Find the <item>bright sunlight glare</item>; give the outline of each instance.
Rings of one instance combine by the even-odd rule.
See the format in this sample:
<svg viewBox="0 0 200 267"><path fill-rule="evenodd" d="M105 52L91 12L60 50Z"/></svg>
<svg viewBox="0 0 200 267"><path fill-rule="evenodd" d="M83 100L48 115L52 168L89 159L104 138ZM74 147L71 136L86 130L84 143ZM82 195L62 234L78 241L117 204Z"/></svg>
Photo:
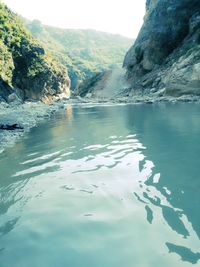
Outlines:
<svg viewBox="0 0 200 267"><path fill-rule="evenodd" d="M86 29L91 29L118 34L133 38L136 38L143 21L143 17L145 12L145 0L133 1L135 0L125 0L121 1L111 0L58 0L51 0L47 1L37 0L3 0L13 11L26 18L31 20L36 19L40 20L43 24L63 28Z"/></svg>

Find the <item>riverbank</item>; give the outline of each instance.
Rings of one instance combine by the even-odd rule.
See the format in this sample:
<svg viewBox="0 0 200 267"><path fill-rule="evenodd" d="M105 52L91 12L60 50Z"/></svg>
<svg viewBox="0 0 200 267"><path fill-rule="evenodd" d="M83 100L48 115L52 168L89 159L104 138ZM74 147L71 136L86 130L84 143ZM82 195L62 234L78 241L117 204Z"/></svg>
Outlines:
<svg viewBox="0 0 200 267"><path fill-rule="evenodd" d="M32 128L36 126L40 121L49 119L54 113L64 108L66 104L63 102L55 102L51 104L45 104L41 102L26 102L22 104L8 104L4 102L0 102L0 124L5 125L10 125L17 124L24 129L8 130L0 130L0 154L6 147L11 146L22 136L26 133Z"/></svg>
<svg viewBox="0 0 200 267"><path fill-rule="evenodd" d="M200 103L200 96L182 95L184 96L177 97L165 96L145 95L137 95L133 96L122 96L110 98L103 97L95 98L91 97L77 98L77 103L111 103L116 104L120 103L129 104L149 104L167 102L171 103L182 102L196 102Z"/></svg>
<svg viewBox="0 0 200 267"><path fill-rule="evenodd" d="M0 102L0 124L6 125L10 125L17 124L24 129L8 130L0 130L0 153L4 151L5 148L14 145L15 142L32 128L36 126L41 121L50 119L53 114L61 110L65 109L67 105L86 104L92 104L96 105L101 104L150 104L166 102L172 103L181 102L193 102L200 103L200 97L196 96L182 96L178 98L172 97L138 96L130 97L100 98L95 98L87 97L83 98L79 97L66 101L61 101L55 102L51 104L45 104L41 102L26 102L22 104L8 104L4 102Z"/></svg>

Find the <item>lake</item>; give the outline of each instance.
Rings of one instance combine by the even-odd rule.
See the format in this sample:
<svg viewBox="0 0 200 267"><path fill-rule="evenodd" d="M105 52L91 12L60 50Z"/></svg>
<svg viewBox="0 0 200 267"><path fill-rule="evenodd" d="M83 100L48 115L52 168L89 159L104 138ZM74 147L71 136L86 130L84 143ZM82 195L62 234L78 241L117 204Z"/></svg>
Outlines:
<svg viewBox="0 0 200 267"><path fill-rule="evenodd" d="M0 267L123 267L176 267L199 266L200 262L200 125L200 105L192 103L163 103L151 105L145 104L131 105L68 105L65 111L57 114L49 120L41 123L27 134L14 146L5 150L0 156Z"/></svg>

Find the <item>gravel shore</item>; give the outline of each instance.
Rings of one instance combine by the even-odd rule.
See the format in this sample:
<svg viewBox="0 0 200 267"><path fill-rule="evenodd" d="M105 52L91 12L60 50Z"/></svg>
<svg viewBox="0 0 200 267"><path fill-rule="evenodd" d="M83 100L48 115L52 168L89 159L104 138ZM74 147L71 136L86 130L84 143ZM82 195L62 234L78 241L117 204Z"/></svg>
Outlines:
<svg viewBox="0 0 200 267"><path fill-rule="evenodd" d="M65 105L63 102L57 102L49 105L39 102L26 102L22 104L11 104L9 105L4 102L0 102L0 124L9 124L7 125L17 124L21 126L24 130L15 130L11 131L7 130L0 130L0 153L4 151L5 147L12 146L20 136L29 131L31 128L36 126L38 122L45 119L49 119L54 113L62 109L64 109Z"/></svg>

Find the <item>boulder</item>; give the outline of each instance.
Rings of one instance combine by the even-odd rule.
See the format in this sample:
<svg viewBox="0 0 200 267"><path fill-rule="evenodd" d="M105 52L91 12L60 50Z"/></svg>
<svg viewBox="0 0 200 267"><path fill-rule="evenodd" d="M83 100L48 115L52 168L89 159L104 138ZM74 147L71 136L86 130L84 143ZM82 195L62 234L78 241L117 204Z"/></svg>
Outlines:
<svg viewBox="0 0 200 267"><path fill-rule="evenodd" d="M22 102L22 100L16 95L18 94L13 93L11 94L7 97L7 101L10 105L11 103L14 104L21 104Z"/></svg>

